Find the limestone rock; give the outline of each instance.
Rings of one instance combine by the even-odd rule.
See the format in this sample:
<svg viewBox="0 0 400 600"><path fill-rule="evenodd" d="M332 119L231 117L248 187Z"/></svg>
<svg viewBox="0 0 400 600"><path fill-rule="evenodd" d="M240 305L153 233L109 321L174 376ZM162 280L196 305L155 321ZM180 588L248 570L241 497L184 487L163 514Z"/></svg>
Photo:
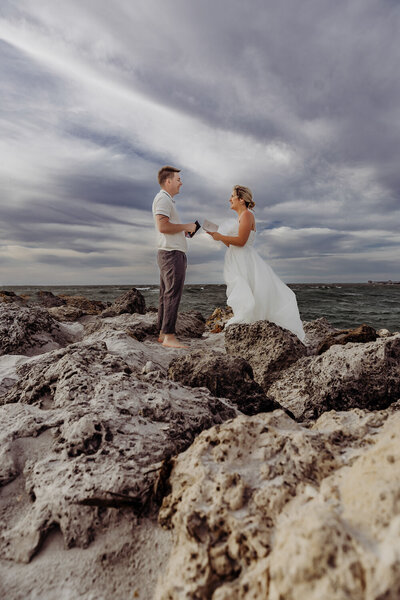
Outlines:
<svg viewBox="0 0 400 600"><path fill-rule="evenodd" d="M148 337L153 337L158 336L157 323L157 314L153 312L147 312L144 314L135 313L131 314L126 313L113 317L103 317L104 312L101 317L92 317L88 320L83 319L84 326L87 334L102 330L123 330L128 334L142 342ZM204 319L200 312L193 311L178 313L176 328L177 336L181 338L201 338L205 328Z"/></svg>
<svg viewBox="0 0 400 600"><path fill-rule="evenodd" d="M327 350L333 345L344 345L349 342L358 343L365 343L377 340L378 335L375 329L365 324L363 324L358 327L353 329L349 329L339 330L331 334L321 342L317 350L317 354L321 354Z"/></svg>
<svg viewBox="0 0 400 600"><path fill-rule="evenodd" d="M104 309L101 316L108 317L112 317L127 313L132 314L134 313L145 314L146 310L145 300L140 291L135 288L133 288L117 298L110 307Z"/></svg>
<svg viewBox="0 0 400 600"><path fill-rule="evenodd" d="M380 338L376 341L363 344L349 343L345 346L334 345L321 356L303 358L288 369L282 372L280 376L269 389L268 394L283 406L292 412L297 420L315 419L325 411L333 410L347 410L357 407L373 410L385 408L400 397L400 335L387 338Z"/></svg>
<svg viewBox="0 0 400 600"><path fill-rule="evenodd" d="M83 296L77 295L72 296L64 295L60 295L59 298L63 299L68 307L72 307L78 309L80 312L80 316L87 315L93 315L100 314L104 310L105 306L101 301L91 300Z"/></svg>
<svg viewBox="0 0 400 600"><path fill-rule="evenodd" d="M174 544L165 575L159 583L155 596L156 600L180 600L184 598L237 599L296 600L397 598L400 590L400 521L397 498L400 494L400 413L387 411L370 413L358 410L340 413L325 413L311 429L296 424L280 411L249 417L242 416L202 433L190 448L175 460L170 480L171 494L164 499L159 518L162 525L173 530Z"/></svg>
<svg viewBox="0 0 400 600"><path fill-rule="evenodd" d="M63 322L74 322L80 319L84 314L82 310L73 306L61 305L59 306L55 306L48 308L48 311L51 316L58 321Z"/></svg>
<svg viewBox="0 0 400 600"><path fill-rule="evenodd" d="M154 306L146 306L146 312L154 313L158 313L158 307Z"/></svg>
<svg viewBox="0 0 400 600"><path fill-rule="evenodd" d="M105 342L89 343L81 342L46 354L17 368L20 379L3 399L4 405L0 407L1 429L0 472L3 482L2 494L6 496L18 489L19 501L6 504L0 524L0 555L5 558L26 562L37 552L43 539L55 525L61 530L66 547L86 547L104 528L116 526L122 517L133 524L138 515L146 514L162 492L164 467L168 470L168 459L189 446L197 434L215 424L236 416L237 412L227 401L218 400L205 390L193 390L165 380L148 383L133 375L130 365L119 354L108 352Z"/></svg>
<svg viewBox="0 0 400 600"><path fill-rule="evenodd" d="M303 323L303 327L306 334L305 342L304 342L310 355L317 354L317 351L322 342L329 336L337 332L338 331L324 316L313 321Z"/></svg>
<svg viewBox="0 0 400 600"><path fill-rule="evenodd" d="M233 312L231 308L227 306L226 308L217 307L210 316L206 319L206 328L213 333L220 333L224 328L227 321L233 316Z"/></svg>
<svg viewBox="0 0 400 600"><path fill-rule="evenodd" d="M0 291L0 302L8 304L13 303L19 303L23 304L25 303L25 299L20 296L19 296L12 291L11 291L4 290Z"/></svg>
<svg viewBox="0 0 400 600"><path fill-rule="evenodd" d="M64 306L66 303L65 299L62 298L53 294L51 291L41 290L36 293L37 301L43 306L48 307L46 308Z"/></svg>
<svg viewBox="0 0 400 600"><path fill-rule="evenodd" d="M70 337L67 330L51 317L45 309L40 307L26 307L15 304L0 304L0 355L9 354L23 354L31 356L64 346L69 343Z"/></svg>
<svg viewBox="0 0 400 600"><path fill-rule="evenodd" d="M231 325L226 328L225 337L226 353L236 356L240 356L249 362L253 370L255 381L260 384L266 393L273 382L278 378L281 371L287 368L301 357L307 355L307 348L294 334L268 321L259 321L252 324Z"/></svg>
<svg viewBox="0 0 400 600"><path fill-rule="evenodd" d="M170 379L191 387L207 387L214 396L229 398L244 414L251 415L261 412L267 412L281 408L279 404L267 398L260 385L254 381L252 369L248 362L238 356L231 356L210 351L197 350L176 358L169 364L168 375Z"/></svg>
<svg viewBox="0 0 400 600"><path fill-rule="evenodd" d="M377 331L378 336L383 338L392 336L393 335L388 329L384 328L381 329Z"/></svg>
<svg viewBox="0 0 400 600"><path fill-rule="evenodd" d="M157 316L153 313L147 313L142 315L138 313L131 314L125 313L114 317L95 317L85 321L84 324L86 334L89 335L97 331L113 331L118 330L127 332L126 334L142 342L147 336L155 336L157 333Z"/></svg>
<svg viewBox="0 0 400 600"><path fill-rule="evenodd" d="M179 312L176 325L176 332L178 337L189 338L201 338L205 330L205 320L203 316L200 312L196 311L189 311L185 312Z"/></svg>

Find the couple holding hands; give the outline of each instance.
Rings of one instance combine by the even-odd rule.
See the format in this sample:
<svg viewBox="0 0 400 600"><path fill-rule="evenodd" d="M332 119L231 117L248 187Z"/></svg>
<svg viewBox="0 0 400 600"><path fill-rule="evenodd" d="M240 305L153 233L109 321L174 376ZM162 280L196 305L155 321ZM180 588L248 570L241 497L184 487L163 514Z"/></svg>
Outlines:
<svg viewBox="0 0 400 600"><path fill-rule="evenodd" d="M252 211L255 205L250 189L243 186L235 185L229 200L231 209L238 214L237 220L231 220L218 227L218 231L206 231L215 240L224 243L227 247L224 266L224 277L227 288L227 304L232 308L233 316L226 324L243 323L252 323L259 320L267 320L289 330L303 340L305 336L298 309L294 292L283 283L268 264L263 260L253 247L256 233L255 217ZM161 189L154 199L152 210L155 221L158 241L158 252L157 259L160 272L160 288L158 318L159 341L166 347L179 348L188 348L175 337L175 326L184 284L187 263L186 258L187 242L185 237L192 237L199 227L198 223L181 223L176 208L174 198L179 192L182 185L179 168L164 166L159 170L158 179Z"/></svg>

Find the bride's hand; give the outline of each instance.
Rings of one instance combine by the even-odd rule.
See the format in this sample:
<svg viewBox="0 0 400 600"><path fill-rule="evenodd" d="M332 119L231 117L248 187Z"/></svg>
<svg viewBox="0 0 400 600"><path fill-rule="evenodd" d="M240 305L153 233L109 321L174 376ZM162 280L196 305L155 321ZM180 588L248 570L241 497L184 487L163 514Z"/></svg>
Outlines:
<svg viewBox="0 0 400 600"><path fill-rule="evenodd" d="M216 232L206 232L216 241L221 241L222 237L220 233Z"/></svg>

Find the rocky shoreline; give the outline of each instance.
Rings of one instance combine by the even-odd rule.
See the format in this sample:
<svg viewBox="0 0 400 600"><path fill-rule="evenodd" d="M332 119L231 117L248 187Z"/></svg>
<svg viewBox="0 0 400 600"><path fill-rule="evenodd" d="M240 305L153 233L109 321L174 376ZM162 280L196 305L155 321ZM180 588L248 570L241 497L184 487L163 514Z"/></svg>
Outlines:
<svg viewBox="0 0 400 600"><path fill-rule="evenodd" d="M266 321L223 328L230 312L216 311L207 322L200 313L180 313L177 334L189 344L189 351L166 349L157 344L156 313L147 310L140 291L133 289L108 306L96 301L41 292L33 301L5 291L0 294L0 553L0 596L10 600L42 598L95 600L136 598L164 600L198 598L291 600L396 599L400 598L400 334L363 326L338 332L324 318L305 324L306 344L279 327Z"/></svg>

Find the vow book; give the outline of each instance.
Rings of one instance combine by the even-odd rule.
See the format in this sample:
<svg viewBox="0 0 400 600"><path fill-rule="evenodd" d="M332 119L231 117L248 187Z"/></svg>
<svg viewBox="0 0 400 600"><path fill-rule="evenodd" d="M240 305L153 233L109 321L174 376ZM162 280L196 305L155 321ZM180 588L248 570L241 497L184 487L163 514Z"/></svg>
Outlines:
<svg viewBox="0 0 400 600"><path fill-rule="evenodd" d="M218 225L206 219L204 219L202 226L202 228L206 231L210 232L214 232L218 231Z"/></svg>

